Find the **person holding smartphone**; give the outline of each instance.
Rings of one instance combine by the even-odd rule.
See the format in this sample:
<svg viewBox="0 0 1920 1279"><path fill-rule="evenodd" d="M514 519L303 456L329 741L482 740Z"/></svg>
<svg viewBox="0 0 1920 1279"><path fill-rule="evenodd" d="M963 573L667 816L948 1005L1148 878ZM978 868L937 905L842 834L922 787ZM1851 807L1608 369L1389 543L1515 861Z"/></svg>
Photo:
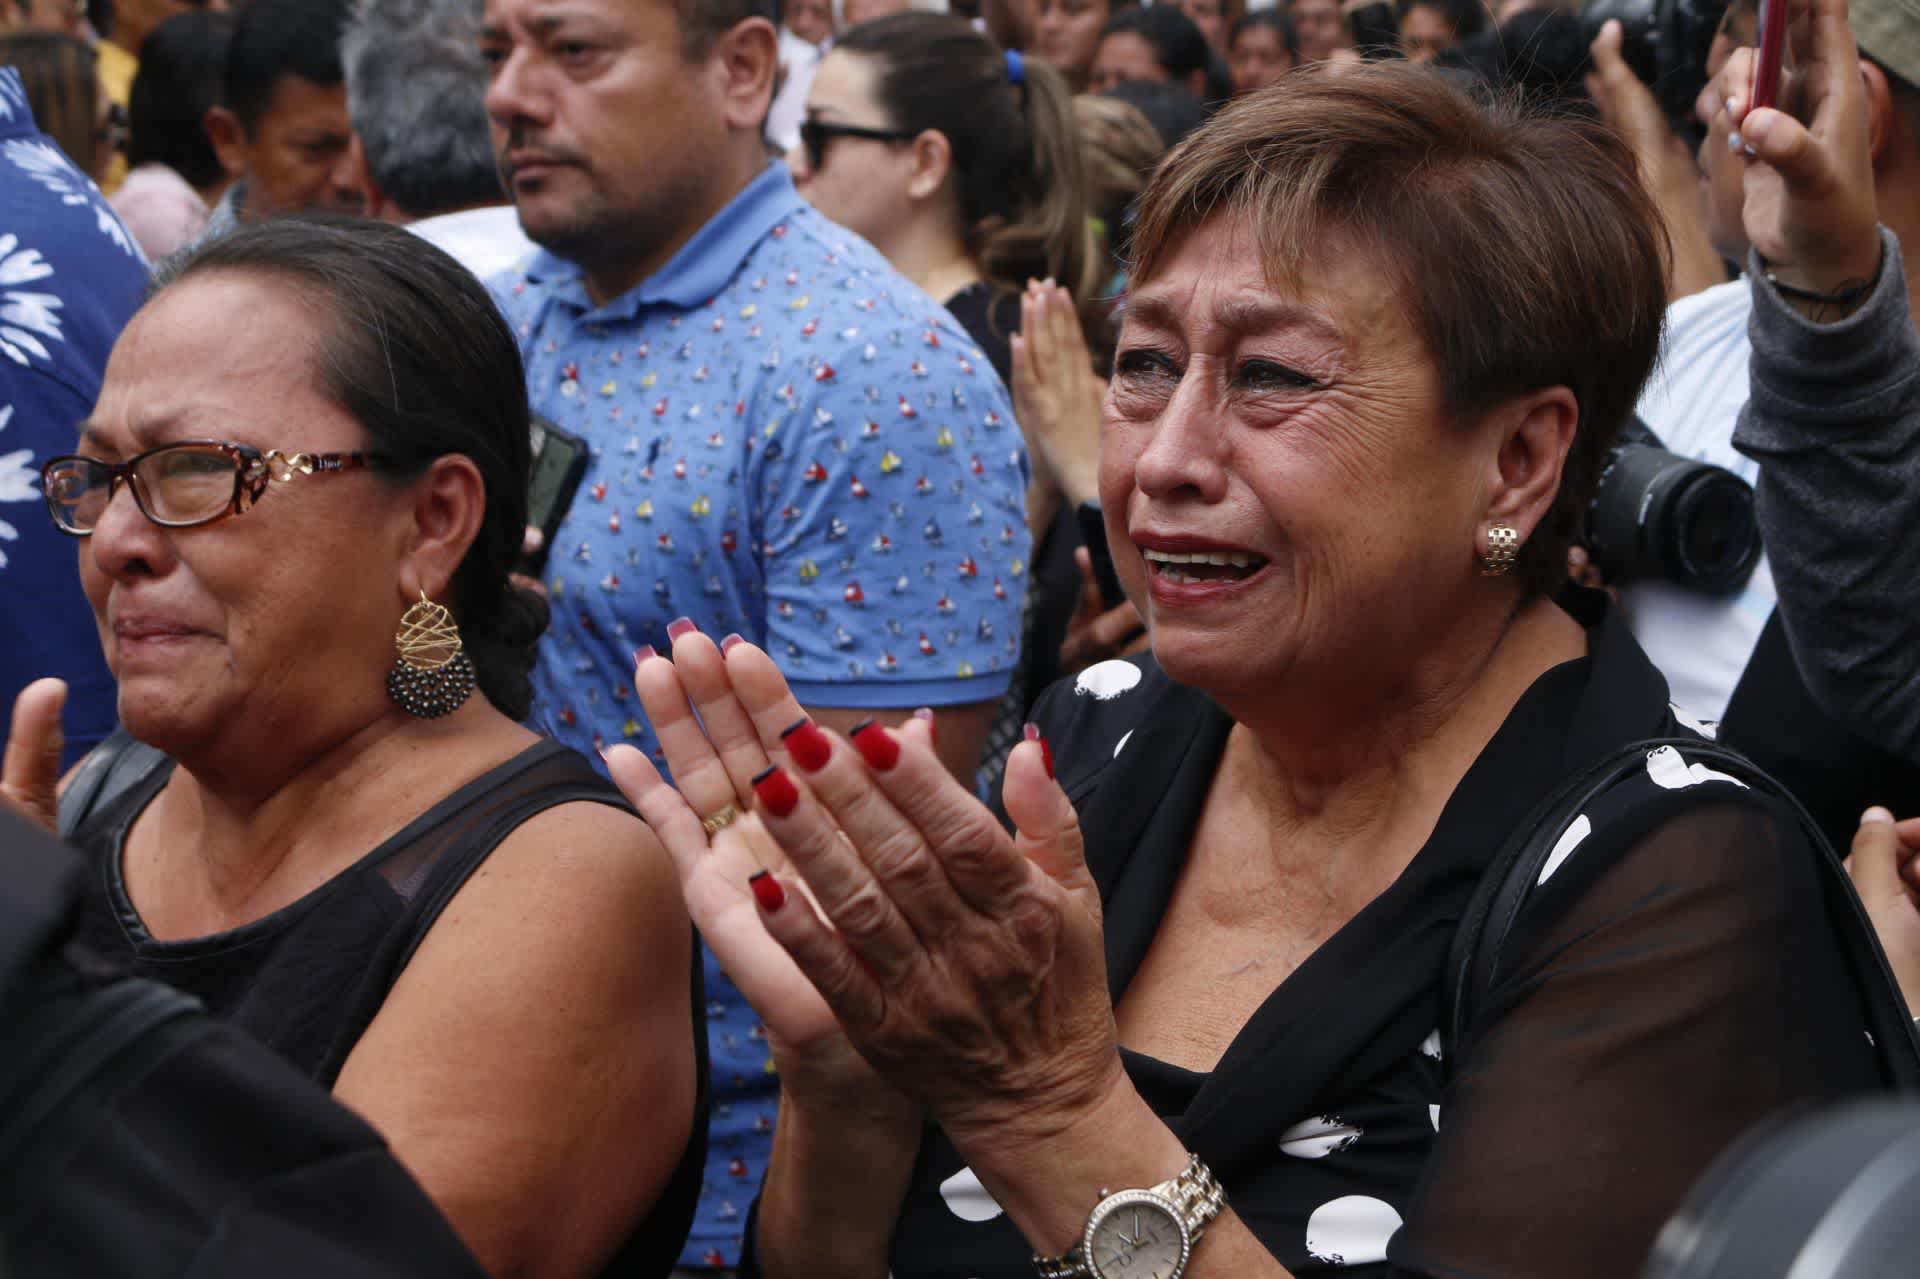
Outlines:
<svg viewBox="0 0 1920 1279"><path fill-rule="evenodd" d="M1852 6L1821 0L1786 6L1786 44L1775 109L1755 106L1759 53L1739 50L1703 95L1701 114L1730 139L1726 154L1740 167L1752 306L1752 394L1732 441L1759 464L1758 509L1780 600L1725 718L1724 735L1794 787L1840 845L1848 841L1858 812L1870 802L1912 816L1920 807L1920 545L1912 534L1920 513L1920 336L1913 325L1914 284L1903 272L1900 243L1920 234L1913 192L1920 177L1920 19L1896 5L1870 0Z"/></svg>
<svg viewBox="0 0 1920 1279"><path fill-rule="evenodd" d="M1805 3L1788 7L1804 38L1784 43L1780 108L1756 115L1759 134L1739 126L1729 100L1744 118L1761 23L1755 0L1735 0L1709 53L1710 83L1697 106L1704 133L1696 164L1677 174L1674 137L1652 96L1623 63L1617 28L1596 40L1590 91L1635 151L1655 192L1685 186L1694 203L1662 201L1677 252L1664 358L1636 410L1677 453L1731 468L1758 485L1767 554L1738 594L1710 598L1654 582L1627 585L1621 593L1636 634L1686 706L1793 788L1840 848L1847 846L1861 808L1915 794L1920 718L1912 691L1914 581L1912 445L1901 427L1903 403L1874 377L1903 367L1897 346L1912 340L1913 287L1891 255L1881 275L1876 217L1896 243L1920 238L1920 22L1890 0L1855 0L1833 39L1807 36ZM1682 279L1693 240L1750 270L1740 279L1689 292ZM1796 300L1778 286L1816 291L1864 274L1878 286L1842 307ZM1774 166L1768 129L1782 123L1803 168ZM1833 281L1797 280L1808 263Z"/></svg>

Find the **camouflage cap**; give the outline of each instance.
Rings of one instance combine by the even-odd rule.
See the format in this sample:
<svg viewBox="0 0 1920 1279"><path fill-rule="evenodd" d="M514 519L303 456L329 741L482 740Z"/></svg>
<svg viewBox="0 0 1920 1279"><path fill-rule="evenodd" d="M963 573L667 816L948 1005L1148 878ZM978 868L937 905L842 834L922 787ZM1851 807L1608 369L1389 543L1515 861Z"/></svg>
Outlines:
<svg viewBox="0 0 1920 1279"><path fill-rule="evenodd" d="M1850 21L1860 50L1910 85L1920 87L1920 0L1850 0Z"/></svg>

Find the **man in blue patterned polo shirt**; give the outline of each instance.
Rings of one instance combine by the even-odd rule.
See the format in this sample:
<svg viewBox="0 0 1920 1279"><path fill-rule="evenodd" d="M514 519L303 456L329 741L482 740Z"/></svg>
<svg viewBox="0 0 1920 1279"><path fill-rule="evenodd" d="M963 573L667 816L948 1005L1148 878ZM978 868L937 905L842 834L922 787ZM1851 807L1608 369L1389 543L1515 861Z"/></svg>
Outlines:
<svg viewBox="0 0 1920 1279"><path fill-rule="evenodd" d="M526 231L544 250L493 284L522 342L535 410L591 443L591 466L551 549L546 576L555 615L536 670L537 717L558 739L583 750L623 740L655 750L631 690L632 652L645 644L667 649L669 624L686 617L718 638L735 631L771 652L815 720L843 730L868 715L897 720L921 705L940 708L941 750L967 776L1016 660L1028 541L1023 506L1027 469L1006 393L986 359L942 308L891 269L872 247L813 212L760 142L778 57L770 0L488 0L481 44L493 71L487 104L502 170ZM685 1265L729 1266L768 1151L776 1095L762 1029L708 958L714 1105L706 1189ZM848 135L838 144L897 148L900 142Z"/></svg>

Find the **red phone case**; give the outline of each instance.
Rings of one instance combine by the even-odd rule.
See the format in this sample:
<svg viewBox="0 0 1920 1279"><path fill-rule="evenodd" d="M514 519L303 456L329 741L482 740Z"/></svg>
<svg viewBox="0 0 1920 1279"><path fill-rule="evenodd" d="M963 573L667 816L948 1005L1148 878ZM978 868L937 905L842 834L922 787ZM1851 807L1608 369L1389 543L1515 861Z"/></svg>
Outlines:
<svg viewBox="0 0 1920 1279"><path fill-rule="evenodd" d="M1751 108L1775 107L1779 88L1787 22L1786 0L1761 0L1759 42Z"/></svg>

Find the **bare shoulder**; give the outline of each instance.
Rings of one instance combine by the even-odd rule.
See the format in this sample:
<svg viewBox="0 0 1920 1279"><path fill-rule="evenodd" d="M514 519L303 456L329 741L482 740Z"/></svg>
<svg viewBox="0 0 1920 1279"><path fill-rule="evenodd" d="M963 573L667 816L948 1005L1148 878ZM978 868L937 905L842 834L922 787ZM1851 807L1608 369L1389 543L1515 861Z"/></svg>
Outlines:
<svg viewBox="0 0 1920 1279"><path fill-rule="evenodd" d="M594 1274L666 1187L693 1130L697 1092L692 931L667 853L635 816L607 805L580 801L541 812L508 835L450 901L343 1067L335 1092L378 1128L492 1273Z"/></svg>
<svg viewBox="0 0 1920 1279"><path fill-rule="evenodd" d="M445 950L498 946L500 929L511 933L514 947L591 954L594 969L648 955L669 936L680 950L688 950L691 924L683 906L670 856L641 820L625 810L596 802L573 802L537 813L508 835L456 895L422 947L421 959L441 940Z"/></svg>

